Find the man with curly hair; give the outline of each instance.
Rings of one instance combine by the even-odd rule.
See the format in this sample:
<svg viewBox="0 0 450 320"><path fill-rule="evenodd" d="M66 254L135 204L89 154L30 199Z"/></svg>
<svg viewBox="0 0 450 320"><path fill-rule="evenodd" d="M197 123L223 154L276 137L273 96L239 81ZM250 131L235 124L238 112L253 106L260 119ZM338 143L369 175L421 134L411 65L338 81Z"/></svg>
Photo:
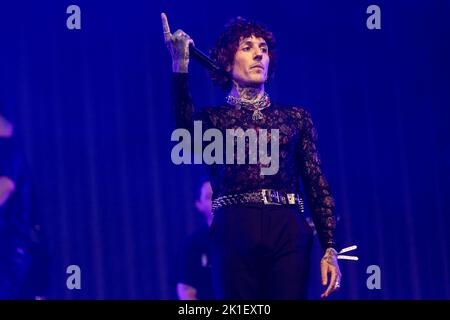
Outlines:
<svg viewBox="0 0 450 320"><path fill-rule="evenodd" d="M304 187L314 221L324 253L321 263L322 284L328 286L321 297L326 297L339 288L341 276L337 259L335 231L334 201L328 184L322 171L320 158L316 147L317 135L309 112L300 107L282 106L271 101L265 89L265 84L273 75L276 63L275 39L272 33L261 24L238 17L228 23L210 53L221 70L210 73L214 82L229 92L225 102L219 106L194 111L188 83L189 47L195 43L182 29L171 34L166 14L161 14L165 43L172 57L174 107L177 127L193 130L193 120L201 120L204 127L217 129L223 132L232 129L254 130L260 135L268 129L277 129L279 133L279 155L279 165L279 169L274 175L262 175L260 170L265 164L259 161L255 164L215 163L207 166L213 191L213 204L214 216L210 231L211 259L215 296L219 299L277 299L290 300L307 298L308 279L313 232L304 215L303 199L300 193L300 182Z"/></svg>

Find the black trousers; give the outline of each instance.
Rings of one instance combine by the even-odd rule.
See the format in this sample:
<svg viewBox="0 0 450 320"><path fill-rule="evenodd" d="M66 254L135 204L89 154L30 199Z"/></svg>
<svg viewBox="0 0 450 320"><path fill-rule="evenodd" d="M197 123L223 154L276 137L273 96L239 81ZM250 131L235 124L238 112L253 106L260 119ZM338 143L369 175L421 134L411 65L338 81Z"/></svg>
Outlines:
<svg viewBox="0 0 450 320"><path fill-rule="evenodd" d="M267 299L272 300L294 300L307 298L310 257L313 239L313 230L307 223L303 214L297 206L289 205L242 204L223 207L215 211L210 231L210 249L214 291L216 299L245 300Z"/></svg>

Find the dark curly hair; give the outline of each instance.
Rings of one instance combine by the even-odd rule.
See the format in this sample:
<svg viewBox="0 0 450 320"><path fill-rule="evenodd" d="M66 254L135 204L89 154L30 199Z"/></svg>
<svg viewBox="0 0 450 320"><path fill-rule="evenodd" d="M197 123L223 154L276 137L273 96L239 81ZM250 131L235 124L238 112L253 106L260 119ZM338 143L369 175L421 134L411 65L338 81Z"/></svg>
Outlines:
<svg viewBox="0 0 450 320"><path fill-rule="evenodd" d="M257 22L248 20L239 16L232 19L225 25L225 29L220 35L214 47L210 51L211 58L216 61L216 63L223 71L229 65L233 64L236 51L237 51L241 38L245 38L253 36L262 38L266 41L270 60L268 74L268 79L272 78L275 70L276 63L275 36L265 26ZM232 85L230 73L224 72L210 71L210 75L213 83L225 90L230 90Z"/></svg>

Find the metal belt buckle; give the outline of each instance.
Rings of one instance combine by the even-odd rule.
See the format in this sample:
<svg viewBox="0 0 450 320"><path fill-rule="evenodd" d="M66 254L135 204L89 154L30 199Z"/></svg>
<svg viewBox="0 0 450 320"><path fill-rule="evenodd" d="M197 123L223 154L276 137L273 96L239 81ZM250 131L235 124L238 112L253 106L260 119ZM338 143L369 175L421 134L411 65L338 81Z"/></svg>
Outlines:
<svg viewBox="0 0 450 320"><path fill-rule="evenodd" d="M295 202L296 200L295 193L287 193L287 196L288 204L294 204L297 202Z"/></svg>
<svg viewBox="0 0 450 320"><path fill-rule="evenodd" d="M280 204L280 197L278 192L272 189L262 189L261 191L264 203L265 204ZM276 201L273 200L277 199L276 200Z"/></svg>

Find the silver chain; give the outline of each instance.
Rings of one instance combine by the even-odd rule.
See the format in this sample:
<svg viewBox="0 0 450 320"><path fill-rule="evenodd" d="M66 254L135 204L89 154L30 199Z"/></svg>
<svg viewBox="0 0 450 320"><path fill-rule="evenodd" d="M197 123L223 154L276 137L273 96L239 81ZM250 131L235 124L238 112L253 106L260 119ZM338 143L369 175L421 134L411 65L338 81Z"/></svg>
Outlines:
<svg viewBox="0 0 450 320"><path fill-rule="evenodd" d="M264 119L264 114L260 111L270 106L270 99L267 93L265 91L263 95L260 100L254 101L249 101L241 98L237 98L229 94L226 98L227 103L234 106L239 109L241 108L245 108L253 112L252 119L255 121Z"/></svg>

